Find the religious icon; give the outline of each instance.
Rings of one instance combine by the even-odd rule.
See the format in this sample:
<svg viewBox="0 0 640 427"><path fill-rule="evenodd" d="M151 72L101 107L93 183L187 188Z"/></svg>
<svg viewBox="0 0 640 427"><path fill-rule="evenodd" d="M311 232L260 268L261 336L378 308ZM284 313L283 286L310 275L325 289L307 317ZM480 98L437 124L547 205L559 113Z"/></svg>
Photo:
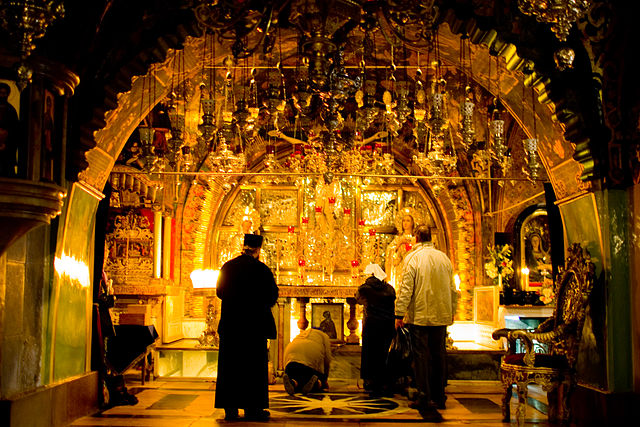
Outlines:
<svg viewBox="0 0 640 427"><path fill-rule="evenodd" d="M407 253L412 250L416 243L414 232L417 226L421 224L423 220L422 216L414 208L406 207L397 212L395 223L398 234L387 247L385 269L388 276L388 283L395 287L398 283L398 279L401 275L402 262Z"/></svg>
<svg viewBox="0 0 640 427"><path fill-rule="evenodd" d="M529 270L529 282L543 282L544 277L550 275L552 270L550 254L540 234L536 233L532 233L525 239L525 257L526 265Z"/></svg>
<svg viewBox="0 0 640 427"><path fill-rule="evenodd" d="M17 163L17 154L19 142L19 118L18 114L19 100L18 91L14 83L9 81L0 81L0 176L9 177L14 177L17 173L16 169Z"/></svg>
<svg viewBox="0 0 640 427"><path fill-rule="evenodd" d="M312 319L311 326L326 333L332 341L344 341L343 324L343 311L344 307L342 303L314 303L312 306Z"/></svg>
<svg viewBox="0 0 640 427"><path fill-rule="evenodd" d="M548 221L546 212L541 210L535 212L525 220L522 227L521 242L522 257L521 264L529 269L528 280L528 287L537 287L542 286L545 280L551 280L552 268L550 249L550 238L548 226Z"/></svg>
<svg viewBox="0 0 640 427"><path fill-rule="evenodd" d="M53 182L54 180L54 155L55 151L54 128L54 95L49 91L45 90L44 95L44 106L42 132L42 159L41 176L43 180Z"/></svg>

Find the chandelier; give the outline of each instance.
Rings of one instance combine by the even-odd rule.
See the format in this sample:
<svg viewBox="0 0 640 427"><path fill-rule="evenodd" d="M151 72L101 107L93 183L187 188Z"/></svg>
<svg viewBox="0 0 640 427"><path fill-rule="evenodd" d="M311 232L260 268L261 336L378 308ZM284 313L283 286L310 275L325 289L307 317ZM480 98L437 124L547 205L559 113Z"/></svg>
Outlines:
<svg viewBox="0 0 640 427"><path fill-rule="evenodd" d="M542 167L537 152L538 139L537 138L537 133L535 101L535 90L532 86L531 91L531 96L533 128L533 136L530 138L526 138L522 140L523 145L526 157L525 162L527 167L523 172L528 173L530 180L535 180L539 177L539 172ZM523 101L523 121L524 119L524 105L526 96L525 87L525 81L523 78L523 93L522 97Z"/></svg>
<svg viewBox="0 0 640 427"><path fill-rule="evenodd" d="M2 0L0 4L0 23L17 47L20 58L20 64L17 69L17 85L21 91L31 80L33 71L24 62L35 48L35 40L43 37L49 25L56 20L64 17L65 10L61 0Z"/></svg>
<svg viewBox="0 0 640 427"><path fill-rule="evenodd" d="M518 5L521 12L534 17L540 22L550 24L551 29L560 42L565 42L568 36L572 25L586 13L590 6L591 0L519 0ZM572 66L575 55L573 50L563 45L554 55L558 69L561 71Z"/></svg>
<svg viewBox="0 0 640 427"><path fill-rule="evenodd" d="M471 168L490 178L492 168L503 179L511 168L512 158L505 134L505 111L500 100L500 80L499 67L492 104L476 106L477 102L490 97L474 94L470 40L464 33L460 40L460 65L457 78L443 63L438 40L438 10L433 1L418 5L391 1L387 11L380 2L296 0L284 9L284 2L274 1L252 4L248 10L233 2L196 1L195 14L204 31L202 71L188 81L180 52L175 52L169 97L159 102L166 111L167 125L148 120L139 127L143 169L148 172L169 172L179 177L201 171L218 175L223 182L230 182L231 176L247 173L260 163L265 182L285 181L296 182L301 175L323 175L328 183L335 175L366 175L371 183L395 182L399 163L413 174L429 177L432 188L443 188L444 180L458 174L460 156L466 156ZM530 178L536 179L540 168L534 136L524 147ZM486 110L488 115L483 126L485 141L476 141L479 113ZM216 46L230 42L225 57L216 55ZM421 69L420 54L426 55L426 74ZM406 29L399 26L403 15L407 24Z"/></svg>

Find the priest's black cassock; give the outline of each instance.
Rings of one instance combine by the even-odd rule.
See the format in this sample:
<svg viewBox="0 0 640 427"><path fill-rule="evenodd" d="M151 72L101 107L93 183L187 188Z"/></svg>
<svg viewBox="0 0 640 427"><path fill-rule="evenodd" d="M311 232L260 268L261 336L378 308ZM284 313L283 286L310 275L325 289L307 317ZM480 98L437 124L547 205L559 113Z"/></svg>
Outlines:
<svg viewBox="0 0 640 427"><path fill-rule="evenodd" d="M250 255L244 254L229 261L222 266L217 286L217 295L221 300L221 314L218 329L220 340L215 404L215 408L240 408L261 409L268 408L268 361L267 338L276 338L275 322L271 310L278 297L278 289L272 272L266 265Z"/></svg>

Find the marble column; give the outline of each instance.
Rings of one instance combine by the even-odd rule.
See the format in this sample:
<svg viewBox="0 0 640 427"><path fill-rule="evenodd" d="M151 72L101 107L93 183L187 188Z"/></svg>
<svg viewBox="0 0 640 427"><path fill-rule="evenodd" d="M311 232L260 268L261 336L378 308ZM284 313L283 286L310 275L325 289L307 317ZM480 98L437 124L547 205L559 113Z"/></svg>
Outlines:
<svg viewBox="0 0 640 427"><path fill-rule="evenodd" d="M299 302L300 313L300 317L297 323L298 328L302 331L306 329L309 325L309 322L306 317L306 306L309 302L309 298L305 297L299 297L301 298L297 298L298 304Z"/></svg>
<svg viewBox="0 0 640 427"><path fill-rule="evenodd" d="M357 334L357 330L359 323L356 318L356 298L347 298L347 302L349 306L350 315L347 324L350 332L346 339L346 344L359 344L360 338Z"/></svg>
<svg viewBox="0 0 640 427"><path fill-rule="evenodd" d="M277 302L278 308L277 331L278 331L277 338L277 363L275 367L274 366L276 373L281 373L284 369L284 350L286 346L285 340L285 336L289 336L285 332L285 327L288 328L285 321L290 316L286 316L285 309L290 299L286 298L279 298Z"/></svg>

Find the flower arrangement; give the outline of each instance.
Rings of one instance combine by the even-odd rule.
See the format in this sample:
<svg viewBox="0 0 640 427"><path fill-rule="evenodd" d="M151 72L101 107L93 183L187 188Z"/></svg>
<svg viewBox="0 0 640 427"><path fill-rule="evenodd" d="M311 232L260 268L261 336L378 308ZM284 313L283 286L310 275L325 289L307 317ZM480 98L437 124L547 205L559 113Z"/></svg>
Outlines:
<svg viewBox="0 0 640 427"><path fill-rule="evenodd" d="M495 279L501 277L502 281L507 281L514 275L513 262L511 258L512 249L511 245L506 244L501 246L488 246L489 254L489 261L484 264L485 270L488 277L495 280Z"/></svg>
<svg viewBox="0 0 640 427"><path fill-rule="evenodd" d="M540 294L540 301L547 305L552 304L555 299L555 289L554 283L551 279L545 278L543 284Z"/></svg>

